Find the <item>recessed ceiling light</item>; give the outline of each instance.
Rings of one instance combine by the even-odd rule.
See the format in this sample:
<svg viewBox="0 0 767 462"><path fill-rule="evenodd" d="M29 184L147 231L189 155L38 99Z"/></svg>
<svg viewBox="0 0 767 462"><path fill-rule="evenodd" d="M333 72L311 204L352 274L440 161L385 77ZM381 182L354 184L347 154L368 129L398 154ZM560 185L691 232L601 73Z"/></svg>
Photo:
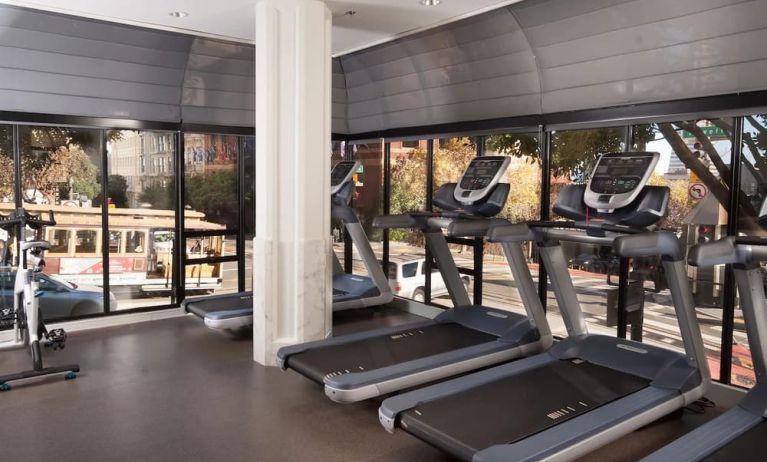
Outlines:
<svg viewBox="0 0 767 462"><path fill-rule="evenodd" d="M169 13L170 16L176 18L183 18L188 16L189 14L188 12L180 11L173 11Z"/></svg>
<svg viewBox="0 0 767 462"><path fill-rule="evenodd" d="M441 2L441 0L420 0L420 4L424 5L425 6L436 6L440 4Z"/></svg>

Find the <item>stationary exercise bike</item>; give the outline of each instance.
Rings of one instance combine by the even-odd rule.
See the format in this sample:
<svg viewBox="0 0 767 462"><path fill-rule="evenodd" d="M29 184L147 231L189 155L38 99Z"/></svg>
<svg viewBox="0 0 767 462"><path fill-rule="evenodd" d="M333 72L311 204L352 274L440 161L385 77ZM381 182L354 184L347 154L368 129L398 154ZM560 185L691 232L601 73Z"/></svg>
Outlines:
<svg viewBox="0 0 767 462"><path fill-rule="evenodd" d="M11 236L15 235L18 249L14 287L14 300L12 310L7 308L0 309L0 327L13 330L13 339L0 343L0 351L15 349L30 348L33 364L33 369L12 374L0 376L0 391L8 391L12 386L7 382L55 374L65 374L65 380L75 379L80 369L79 365L48 367L43 366L41 346L49 347L55 350L64 349L67 337L66 332L60 328L48 330L44 325L39 307L38 298L41 294L39 290L39 275L45 267L44 252L50 248L50 243L42 240L44 227L56 225L52 211L49 211L47 221L20 208L8 216L0 216L0 228L7 232L9 236L5 245L0 250L0 266L7 270L13 265L12 258L8 251ZM26 241L23 238L26 227L34 231L34 240Z"/></svg>

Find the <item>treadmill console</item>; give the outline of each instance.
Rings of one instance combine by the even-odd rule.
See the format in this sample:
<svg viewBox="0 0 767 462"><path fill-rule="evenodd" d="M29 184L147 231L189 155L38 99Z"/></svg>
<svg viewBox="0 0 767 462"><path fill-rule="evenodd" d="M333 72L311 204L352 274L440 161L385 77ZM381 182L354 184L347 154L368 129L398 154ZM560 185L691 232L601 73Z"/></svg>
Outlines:
<svg viewBox="0 0 767 462"><path fill-rule="evenodd" d="M598 160L584 195L584 201L586 205L601 212L608 212L629 205L639 194L649 179L659 159L659 154L655 152L628 152L604 154Z"/></svg>
<svg viewBox="0 0 767 462"><path fill-rule="evenodd" d="M360 164L360 161L341 161L332 168L331 175L331 191L330 189L331 196L337 193L344 183L349 181L357 170Z"/></svg>
<svg viewBox="0 0 767 462"><path fill-rule="evenodd" d="M454 190L454 196L455 200L464 205L470 205L484 198L489 194L504 175L510 162L510 157L506 156L487 156L476 158L472 160L460 179Z"/></svg>

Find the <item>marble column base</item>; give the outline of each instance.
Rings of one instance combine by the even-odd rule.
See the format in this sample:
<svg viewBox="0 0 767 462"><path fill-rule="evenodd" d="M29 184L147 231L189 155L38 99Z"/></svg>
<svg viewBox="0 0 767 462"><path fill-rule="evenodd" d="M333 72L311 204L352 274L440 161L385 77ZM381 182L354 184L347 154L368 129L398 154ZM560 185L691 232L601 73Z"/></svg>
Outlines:
<svg viewBox="0 0 767 462"><path fill-rule="evenodd" d="M321 240L283 241L257 238L253 240L254 310L254 360L264 365L275 365L276 351L283 346L326 338L332 327L332 269L329 258L333 246L330 237Z"/></svg>

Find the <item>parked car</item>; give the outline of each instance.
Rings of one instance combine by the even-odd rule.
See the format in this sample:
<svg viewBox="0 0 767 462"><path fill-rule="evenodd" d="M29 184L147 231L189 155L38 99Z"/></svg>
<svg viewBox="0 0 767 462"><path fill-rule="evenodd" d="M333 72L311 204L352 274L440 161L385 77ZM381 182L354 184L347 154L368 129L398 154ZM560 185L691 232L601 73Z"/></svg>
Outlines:
<svg viewBox="0 0 767 462"><path fill-rule="evenodd" d="M104 309L103 291L102 287L78 285L43 273L40 274L39 287L40 291L39 302L40 309L44 320L48 321L90 314L103 313ZM16 271L0 273L0 310L13 307L13 289ZM116 305L116 299L110 292L110 303L113 310Z"/></svg>
<svg viewBox="0 0 767 462"><path fill-rule="evenodd" d="M400 255L391 257L388 268L388 277L390 286L394 294L401 297L412 299L419 302L425 302L425 258L417 255ZM448 294L443 278L438 269L433 267L431 277L431 294L432 298ZM463 275L461 277L465 286L468 291L471 280L469 276Z"/></svg>

